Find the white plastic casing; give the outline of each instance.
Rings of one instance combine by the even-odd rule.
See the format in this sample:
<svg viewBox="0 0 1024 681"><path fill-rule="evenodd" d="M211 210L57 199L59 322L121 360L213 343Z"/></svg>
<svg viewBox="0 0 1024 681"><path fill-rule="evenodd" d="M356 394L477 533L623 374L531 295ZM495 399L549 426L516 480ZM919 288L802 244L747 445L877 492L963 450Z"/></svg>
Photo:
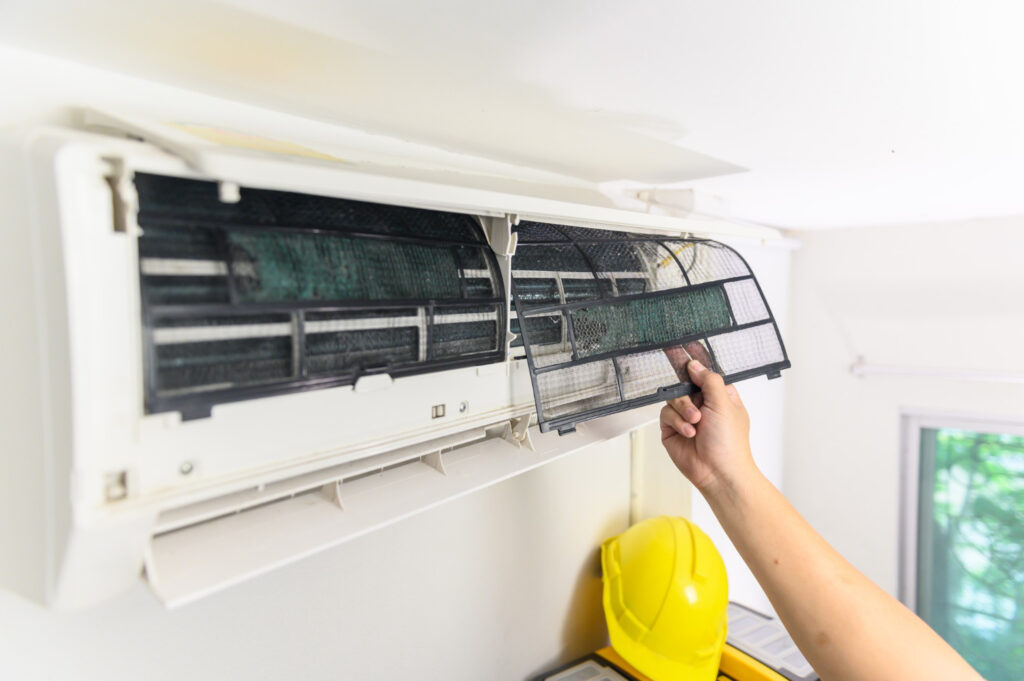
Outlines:
<svg viewBox="0 0 1024 681"><path fill-rule="evenodd" d="M139 171L234 182L238 184L463 211L482 216L508 286L511 213L552 215L572 222L573 206L481 190L444 186L283 157L251 159L225 156L203 169L147 142L64 129L32 129L7 137L0 149L0 207L5 237L0 259L4 343L0 359L0 416L5 468L1 483L0 584L55 607L73 608L95 603L131 586L145 570L157 594L170 604L178 604L534 466L589 443L620 434L654 417L649 409L590 423L577 434L532 436L539 446L523 450L534 397L524 361L514 361L400 378L373 386L341 387L218 405L210 417L183 422L177 413L144 414L142 339L132 173ZM576 222L590 224L606 210L612 227L629 227L627 212L580 206ZM675 233L686 231L685 221L637 214L637 229L674 228ZM295 515L297 498L319 509L315 518ZM346 503L347 490L359 493L363 506ZM188 547L207 552L197 568ZM229 547L217 568L216 546ZM366 472L379 471L380 484L366 480ZM445 405L445 417L435 417L434 405Z"/></svg>

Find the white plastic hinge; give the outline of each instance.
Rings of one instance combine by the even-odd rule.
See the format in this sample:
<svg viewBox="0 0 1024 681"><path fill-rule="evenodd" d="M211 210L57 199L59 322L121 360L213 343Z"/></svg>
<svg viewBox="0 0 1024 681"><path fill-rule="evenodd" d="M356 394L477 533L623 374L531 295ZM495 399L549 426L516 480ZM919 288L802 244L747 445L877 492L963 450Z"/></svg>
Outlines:
<svg viewBox="0 0 1024 681"><path fill-rule="evenodd" d="M136 213L138 200L134 185L131 181L123 159L115 157L104 157L103 161L105 165L104 178L110 189L112 197L112 215L114 231L121 233L138 232L134 217Z"/></svg>
<svg viewBox="0 0 1024 681"><path fill-rule="evenodd" d="M511 345L518 336L517 334L513 333L509 330L506 330L504 342L505 355L508 360L511 360L511 353L512 355Z"/></svg>
<svg viewBox="0 0 1024 681"><path fill-rule="evenodd" d="M241 198L240 193L240 187L236 182L220 181L218 184L218 192L219 200L223 203L239 203Z"/></svg>
<svg viewBox="0 0 1024 681"><path fill-rule="evenodd" d="M509 419L504 428L502 436L505 440L519 448L524 446L531 451L535 451L529 431L530 419L528 415L522 417Z"/></svg>
<svg viewBox="0 0 1024 681"><path fill-rule="evenodd" d="M511 256L515 254L518 236L511 228L519 222L518 216L514 214L507 214L503 216L481 218L485 233L492 248L498 256Z"/></svg>
<svg viewBox="0 0 1024 681"><path fill-rule="evenodd" d="M123 500L128 497L128 476L127 471L116 471L118 472L108 473L104 476L104 493L105 501L112 502Z"/></svg>
<svg viewBox="0 0 1024 681"><path fill-rule="evenodd" d="M684 217L695 215L711 216L726 219L731 215L729 203L719 196L690 188L650 188L637 191L635 197L646 204L648 212L655 212Z"/></svg>
<svg viewBox="0 0 1024 681"><path fill-rule="evenodd" d="M442 453L439 450L425 455L422 457L422 461L442 474L447 475L443 461Z"/></svg>
<svg viewBox="0 0 1024 681"><path fill-rule="evenodd" d="M341 492L342 480L337 480L323 486L321 490L324 495L341 510L344 510L344 505L342 499Z"/></svg>

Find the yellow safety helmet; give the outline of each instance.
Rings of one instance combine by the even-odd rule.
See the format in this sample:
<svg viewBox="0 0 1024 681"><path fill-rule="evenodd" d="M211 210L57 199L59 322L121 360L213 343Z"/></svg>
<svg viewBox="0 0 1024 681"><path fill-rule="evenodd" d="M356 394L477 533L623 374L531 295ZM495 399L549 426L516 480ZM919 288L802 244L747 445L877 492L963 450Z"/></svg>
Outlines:
<svg viewBox="0 0 1024 681"><path fill-rule="evenodd" d="M726 636L728 595L726 572L722 558L709 538L694 524L684 518L663 516L642 521L602 544L603 604L612 647L622 658L654 681L713 681L717 678L722 651Z"/></svg>

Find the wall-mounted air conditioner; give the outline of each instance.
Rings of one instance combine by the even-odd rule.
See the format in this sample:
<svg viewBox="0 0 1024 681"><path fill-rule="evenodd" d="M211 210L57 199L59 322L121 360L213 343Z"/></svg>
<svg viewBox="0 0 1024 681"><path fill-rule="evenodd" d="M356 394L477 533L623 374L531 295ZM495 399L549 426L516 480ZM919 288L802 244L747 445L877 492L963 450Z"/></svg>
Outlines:
<svg viewBox="0 0 1024 681"><path fill-rule="evenodd" d="M774 321L751 271L733 249L692 235L716 229L763 237L757 230L535 197L318 158L294 147L203 143L193 128L152 126L91 113L87 130L32 129L8 137L3 150L0 214L7 225L0 269L4 290L4 377L0 391L5 466L0 501L5 520L0 542L2 584L55 607L77 607L108 598L144 575L160 598L174 606L638 426L657 412L656 402L692 391L680 369L688 356L698 356L735 380L779 371L789 365Z"/></svg>

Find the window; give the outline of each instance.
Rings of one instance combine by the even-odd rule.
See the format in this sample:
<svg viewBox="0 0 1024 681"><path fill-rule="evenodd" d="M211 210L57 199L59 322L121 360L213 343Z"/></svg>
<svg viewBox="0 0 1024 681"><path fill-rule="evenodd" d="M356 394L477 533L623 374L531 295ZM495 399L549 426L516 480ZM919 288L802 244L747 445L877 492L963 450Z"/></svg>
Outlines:
<svg viewBox="0 0 1024 681"><path fill-rule="evenodd" d="M906 438L902 598L989 681L1008 681L1021 678L1024 671L1024 430L1021 426L908 416Z"/></svg>

